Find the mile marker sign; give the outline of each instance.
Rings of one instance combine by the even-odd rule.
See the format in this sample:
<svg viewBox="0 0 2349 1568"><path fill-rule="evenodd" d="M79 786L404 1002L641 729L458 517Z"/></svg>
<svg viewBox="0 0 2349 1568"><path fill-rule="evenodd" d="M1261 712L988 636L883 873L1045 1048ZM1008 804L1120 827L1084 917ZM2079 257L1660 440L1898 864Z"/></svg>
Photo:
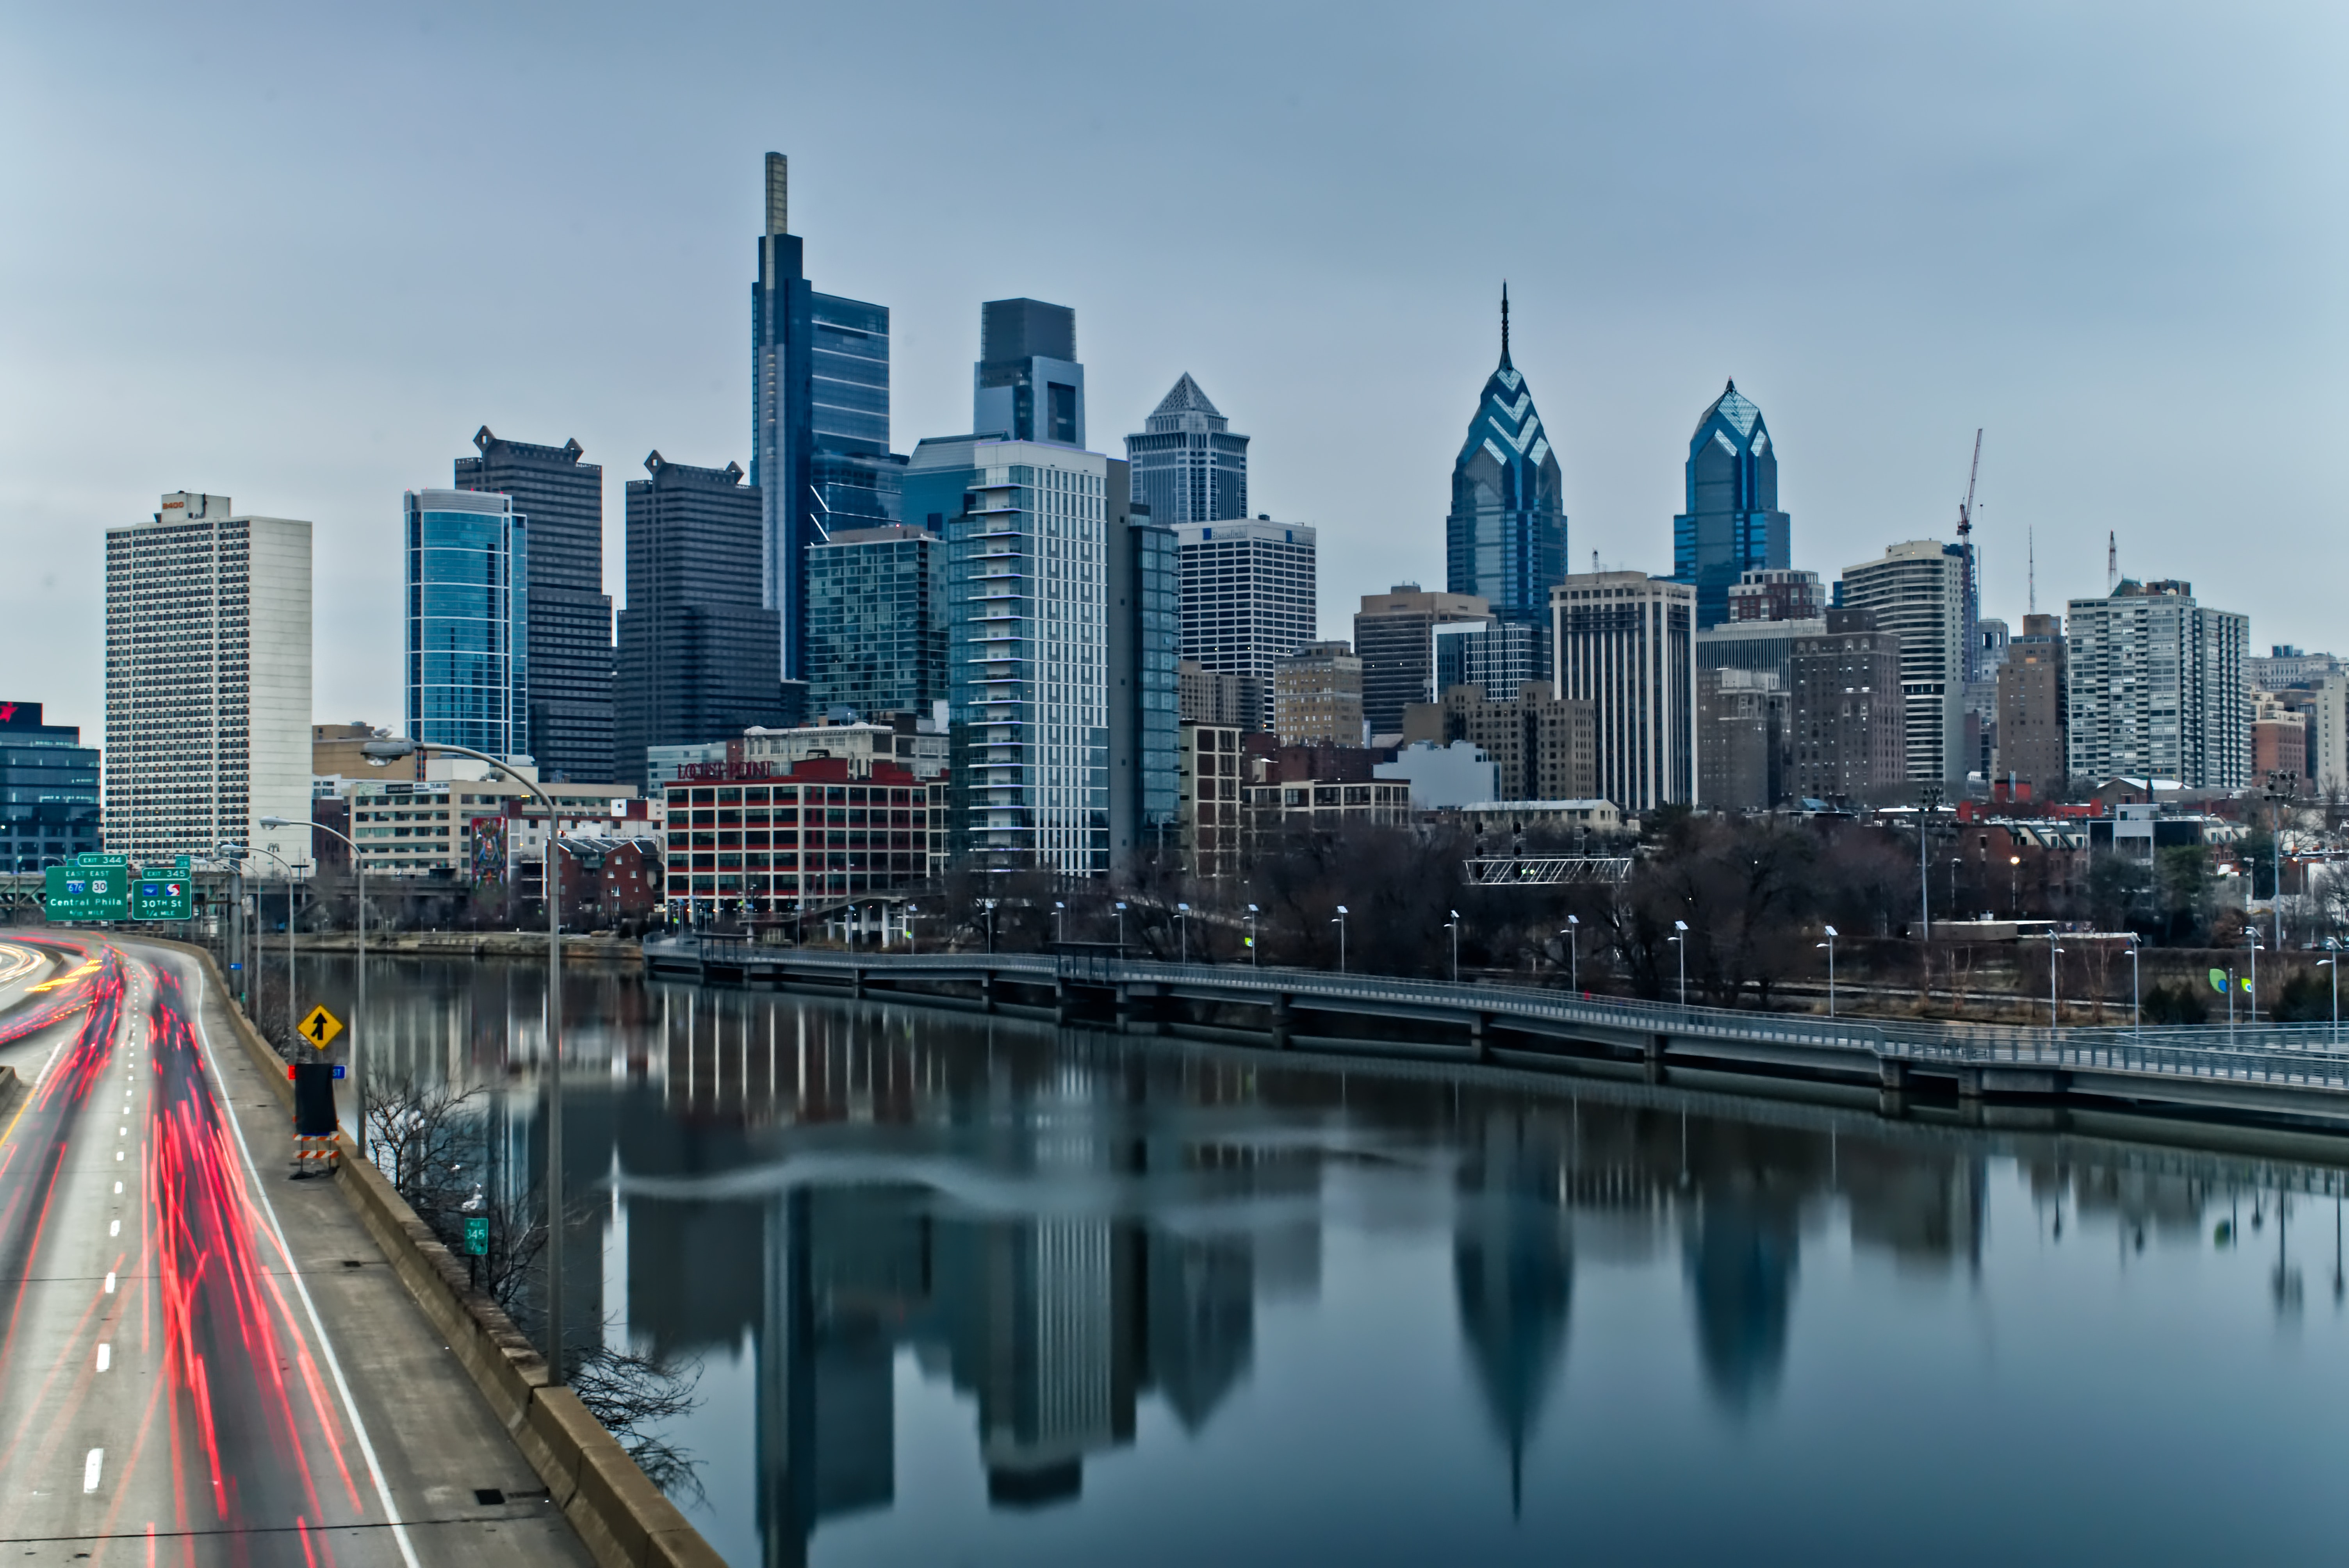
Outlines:
<svg viewBox="0 0 2349 1568"><path fill-rule="evenodd" d="M299 1030L304 1038L322 1050L343 1031L344 1025L321 1005L315 1007L302 1021Z"/></svg>

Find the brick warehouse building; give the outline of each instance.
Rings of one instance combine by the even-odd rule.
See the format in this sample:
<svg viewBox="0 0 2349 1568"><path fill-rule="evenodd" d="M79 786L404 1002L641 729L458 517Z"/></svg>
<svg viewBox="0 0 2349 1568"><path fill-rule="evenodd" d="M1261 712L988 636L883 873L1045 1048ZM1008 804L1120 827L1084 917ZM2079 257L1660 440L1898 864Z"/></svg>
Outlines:
<svg viewBox="0 0 2349 1568"><path fill-rule="evenodd" d="M893 763L876 760L861 769L849 758L816 758L784 766L742 758L737 747L727 762L688 766L666 788L668 826L666 894L669 913L682 920L724 915L775 920L917 883L944 865L946 809L944 779L926 781Z"/></svg>

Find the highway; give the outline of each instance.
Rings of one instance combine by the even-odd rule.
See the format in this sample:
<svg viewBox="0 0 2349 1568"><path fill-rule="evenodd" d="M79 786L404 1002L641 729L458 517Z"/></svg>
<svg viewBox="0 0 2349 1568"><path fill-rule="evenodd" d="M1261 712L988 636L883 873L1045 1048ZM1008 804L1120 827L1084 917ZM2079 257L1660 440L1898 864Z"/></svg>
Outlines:
<svg viewBox="0 0 2349 1568"><path fill-rule="evenodd" d="M0 944L0 1059L34 1081L0 1112L0 1554L12 1561L229 1563L586 1563L586 1556L511 1442L326 1180L292 1181L286 1119L188 956L160 946L61 934Z"/></svg>

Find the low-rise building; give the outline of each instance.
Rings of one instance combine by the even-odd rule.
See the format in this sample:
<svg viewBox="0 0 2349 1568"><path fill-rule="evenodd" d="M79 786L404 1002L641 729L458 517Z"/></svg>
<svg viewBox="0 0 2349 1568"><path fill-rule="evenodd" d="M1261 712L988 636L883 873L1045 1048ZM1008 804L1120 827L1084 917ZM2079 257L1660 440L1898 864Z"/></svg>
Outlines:
<svg viewBox="0 0 2349 1568"><path fill-rule="evenodd" d="M45 724L40 703L0 702L0 871L36 872L49 859L70 863L79 853L98 851L101 840L100 749L81 745L79 727Z"/></svg>
<svg viewBox="0 0 2349 1568"><path fill-rule="evenodd" d="M1303 830L1327 831L1350 826L1403 826L1410 821L1412 805L1409 783L1400 780L1373 779L1367 782L1324 782L1312 780L1251 786L1246 789L1247 844L1251 859L1277 843L1283 835Z"/></svg>
<svg viewBox="0 0 2349 1568"><path fill-rule="evenodd" d="M1513 853L1523 848L1527 835L1543 835L1556 841L1568 837L1616 836L1624 831L1624 818L1613 801L1599 799L1544 800L1489 800L1471 803L1460 809L1460 823L1480 841L1507 840Z"/></svg>
<svg viewBox="0 0 2349 1568"><path fill-rule="evenodd" d="M2304 787L2310 777L2306 720L2302 714L2292 710L2278 695L2264 691L2253 692L2251 742L2251 779L2262 785L2277 775L2288 775Z"/></svg>
<svg viewBox="0 0 2349 1568"><path fill-rule="evenodd" d="M503 881L509 862L541 852L547 826L544 810L527 788L506 778L450 777L460 765L436 761L427 770L440 776L424 779L341 779L336 792L348 799L350 830L367 873ZM650 831L653 821L647 804L631 786L569 782L542 784L557 814L557 832L595 832L626 822ZM463 764L461 771L480 771L478 765Z"/></svg>
<svg viewBox="0 0 2349 1568"><path fill-rule="evenodd" d="M1421 811L1457 809L1474 801L1493 799L1501 793L1498 767L1480 748L1464 739L1444 744L1432 740L1414 740L1399 748L1393 760L1373 764L1374 779L1407 783L1413 810ZM1413 705L1417 707L1433 709L1435 705Z"/></svg>
<svg viewBox="0 0 2349 1568"><path fill-rule="evenodd" d="M664 861L660 841L649 836L614 836L564 833L556 841L564 926L588 931L652 918L663 911ZM515 864L512 892L519 903L543 906L543 851L537 859Z"/></svg>
<svg viewBox="0 0 2349 1568"><path fill-rule="evenodd" d="M1183 868L1191 876L1215 880L1239 875L1243 845L1242 802L1243 780L1242 725L1183 724L1178 752L1178 810Z"/></svg>
<svg viewBox="0 0 2349 1568"><path fill-rule="evenodd" d="M1585 798L1597 794L1598 770L1596 707L1590 701L1560 699L1549 680L1522 682L1513 696L1495 701L1476 684L1447 687L1439 705L1414 705L1405 710L1405 743L1431 740L1445 745L1464 741L1483 751L1498 770L1495 789L1480 798L1528 799Z"/></svg>
<svg viewBox="0 0 2349 1568"><path fill-rule="evenodd" d="M823 757L784 765L745 758L703 767L665 787L668 830L664 892L669 913L682 920L725 915L774 921L919 883L944 868L946 805L944 779L924 779L893 761L875 760L861 770L846 757Z"/></svg>

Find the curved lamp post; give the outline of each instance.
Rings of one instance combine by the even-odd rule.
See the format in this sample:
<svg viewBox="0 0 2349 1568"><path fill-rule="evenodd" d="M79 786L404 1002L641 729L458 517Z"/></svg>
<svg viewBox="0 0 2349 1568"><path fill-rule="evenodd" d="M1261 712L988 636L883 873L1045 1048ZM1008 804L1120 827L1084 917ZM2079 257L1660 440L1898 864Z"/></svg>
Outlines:
<svg viewBox="0 0 2349 1568"><path fill-rule="evenodd" d="M350 1026L349 1068L357 1126L355 1142L358 1159L369 1159L369 1144L362 1026L367 1009L367 975L366 882L363 853L351 836L325 824L313 822L310 827L342 841L350 850L357 884L357 1000ZM271 829L289 828L295 824L278 817L262 817L258 825Z"/></svg>
<svg viewBox="0 0 2349 1568"><path fill-rule="evenodd" d="M1833 1017L1837 1016L1836 994L1835 943L1840 933L1831 924L1823 925L1824 934L1828 940L1816 945L1827 952L1827 970L1829 1016Z"/></svg>
<svg viewBox="0 0 2349 1568"><path fill-rule="evenodd" d="M546 1159L546 1275L547 1356L550 1387L564 1384L562 1287L564 1264L562 976L557 815L554 803L537 783L495 757L463 747L442 743L422 743L405 738L383 738L362 742L361 752L371 765L379 766L411 757L419 751L450 753L481 762L526 788L547 810L547 834L543 882L548 917L547 1036L550 1068Z"/></svg>
<svg viewBox="0 0 2349 1568"><path fill-rule="evenodd" d="M1569 913L1567 917L1568 923L1566 933L1569 938L1570 988L1578 994L1578 917Z"/></svg>
<svg viewBox="0 0 2349 1568"><path fill-rule="evenodd" d="M1339 927L1340 949L1340 975L1347 973L1346 944L1347 929L1346 923L1349 913L1347 906L1340 904L1336 906L1336 917L1332 923Z"/></svg>
<svg viewBox="0 0 2349 1568"><path fill-rule="evenodd" d="M1686 1006L1685 952L1685 937L1689 928L1685 921L1675 919L1674 923L1675 934L1668 939L1678 949L1679 1004L1683 1009Z"/></svg>
<svg viewBox="0 0 2349 1568"><path fill-rule="evenodd" d="M1450 911L1451 919L1446 925L1452 935L1452 980L1456 985L1459 980L1459 912L1455 909Z"/></svg>
<svg viewBox="0 0 2349 1568"><path fill-rule="evenodd" d="M288 923L286 937L286 953L288 970L287 1019L289 1034L294 1033L299 1018L294 1010L296 972L295 943L295 866L272 851L257 846L227 845L222 847L222 852L233 853L240 861L255 854L266 856L285 869L288 880L287 894Z"/></svg>

